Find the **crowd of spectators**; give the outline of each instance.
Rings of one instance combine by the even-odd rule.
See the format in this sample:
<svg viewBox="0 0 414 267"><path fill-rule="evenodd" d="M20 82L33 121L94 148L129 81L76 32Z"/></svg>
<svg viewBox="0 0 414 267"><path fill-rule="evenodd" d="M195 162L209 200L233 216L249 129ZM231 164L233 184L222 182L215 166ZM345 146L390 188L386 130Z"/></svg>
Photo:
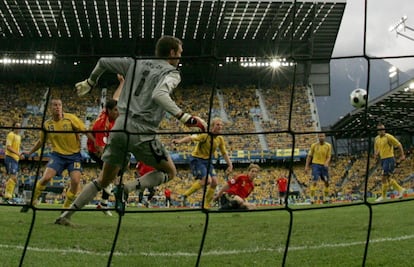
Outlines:
<svg viewBox="0 0 414 267"><path fill-rule="evenodd" d="M222 97L220 101L216 94L210 102L212 88L205 86L186 88L179 88L175 91L173 96L179 106L187 107L185 111L199 116L205 119L221 116L226 124L224 135L227 140L229 152L240 150L250 151L263 150L254 120L259 120L262 131L289 131L289 111L293 95L293 106L291 118L290 130L301 133L316 131L316 123L312 118L306 92L307 88L303 86L280 88L259 89L252 85L247 87L221 88L217 89ZM0 139L5 140L13 121L21 121L24 129L22 137L22 150L27 151L36 140L43 119L42 106L45 100L47 89L44 85L34 83L30 84L13 85L0 84L1 103L0 122ZM339 156L333 158L330 170L330 191L334 197L338 197L355 194L361 194L365 187L366 167L368 155L363 154L356 156ZM50 96L62 99L64 111L73 113L85 120L94 120L87 112L88 108L99 108L101 95L99 90L93 90L79 102L79 98L75 96L71 87L50 87ZM252 201L262 204L277 203L277 187L274 181L285 172L285 168L265 166L256 180L256 189L251 196ZM170 140L185 136L190 131L173 117L167 115L160 127L160 137L169 151L192 151L193 144L184 144L176 147ZM184 166L180 166L179 178L159 187L157 193L162 195L166 186L173 191L172 199L184 192L193 181L189 170ZM292 148L292 135L288 133L274 133L265 135L269 150L284 149ZM307 196L310 177L304 173L304 162L299 162L294 165L292 181L299 184L303 198ZM377 194L380 189L378 185L380 174L373 161L370 160L368 186L369 194ZM315 134L298 134L295 140L295 149L308 149L316 139ZM403 182L405 178L411 175L412 158L409 154L407 159L398 170L397 180ZM35 176L34 162L27 161L22 173L21 183L25 184L25 180ZM84 170L83 177L85 183L92 178L96 177L98 170L90 163ZM202 191L189 197L188 202L196 205L201 198ZM408 188L412 188L413 179L408 179L404 186ZM219 183L224 184L224 174L219 170ZM134 177L133 168L125 176L127 180ZM110 96L117 86L107 88ZM264 104L259 102L258 89L263 98ZM0 150L4 150L4 141L0 144ZM49 113L46 108L46 119ZM2 168L2 178L5 178Z"/></svg>

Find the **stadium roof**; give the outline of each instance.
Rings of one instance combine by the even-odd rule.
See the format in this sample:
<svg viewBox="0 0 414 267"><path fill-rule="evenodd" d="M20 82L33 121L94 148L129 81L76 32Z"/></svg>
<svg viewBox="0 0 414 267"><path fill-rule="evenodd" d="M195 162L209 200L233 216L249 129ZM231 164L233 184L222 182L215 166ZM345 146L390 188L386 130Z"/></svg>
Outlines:
<svg viewBox="0 0 414 267"><path fill-rule="evenodd" d="M414 79L412 79L383 95L371 101L369 101L367 109L364 108L355 110L345 116L342 119L332 126L331 131L338 131L334 135L337 139L346 138L361 138L376 134L376 127L379 122L383 123L386 127L396 133L404 133L414 134Z"/></svg>
<svg viewBox="0 0 414 267"><path fill-rule="evenodd" d="M174 35L184 40L187 55L198 55L214 53L219 56L267 56L273 54L303 58L330 58L345 8L345 0L333 2L289 1L270 1L246 0L218 1L200 0L196 1L164 0L96 0L92 1L38 0L17 1L6 0L0 2L0 51L53 51L61 55L93 55L135 54L152 55L155 40L162 35Z"/></svg>

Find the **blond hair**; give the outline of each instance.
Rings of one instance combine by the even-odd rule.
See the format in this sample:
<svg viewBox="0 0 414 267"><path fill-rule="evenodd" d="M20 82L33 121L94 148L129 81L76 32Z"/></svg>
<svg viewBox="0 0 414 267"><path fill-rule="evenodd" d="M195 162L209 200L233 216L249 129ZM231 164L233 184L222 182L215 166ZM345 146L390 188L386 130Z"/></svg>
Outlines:
<svg viewBox="0 0 414 267"><path fill-rule="evenodd" d="M255 168L259 171L260 170L260 166L256 164L252 163L248 166L248 171L250 171L250 170Z"/></svg>
<svg viewBox="0 0 414 267"><path fill-rule="evenodd" d="M218 121L223 122L223 120L219 117L214 117L211 121L212 125L214 126Z"/></svg>

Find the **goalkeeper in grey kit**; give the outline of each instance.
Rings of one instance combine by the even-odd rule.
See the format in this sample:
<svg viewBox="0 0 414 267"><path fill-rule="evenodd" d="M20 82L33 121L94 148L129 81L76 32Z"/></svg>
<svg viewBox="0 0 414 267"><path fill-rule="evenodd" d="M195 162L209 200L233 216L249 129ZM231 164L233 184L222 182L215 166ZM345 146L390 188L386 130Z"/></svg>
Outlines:
<svg viewBox="0 0 414 267"><path fill-rule="evenodd" d="M187 126L200 128L202 132L207 130L207 123L198 117L183 112L169 96L181 81L180 72L176 69L183 50L181 40L171 36L163 36L157 42L155 52L156 57L163 59L138 60L131 58L100 58L89 78L75 85L79 96L83 96L93 88L102 74L106 71L122 74L125 78L124 87L119 98L118 105L119 115L112 129L102 157L104 163L99 177L85 186L68 211L63 212L55 223L65 225L71 225L70 219L75 210L83 207L91 201L101 189L109 185L116 177L118 172L129 163L129 153L133 154L137 160L154 167L155 171L150 172L136 180L120 186L117 190L127 193L144 188L150 188L166 182L174 178L177 172L173 161L156 135L158 127L166 112L170 113ZM118 197L123 193L118 191Z"/></svg>

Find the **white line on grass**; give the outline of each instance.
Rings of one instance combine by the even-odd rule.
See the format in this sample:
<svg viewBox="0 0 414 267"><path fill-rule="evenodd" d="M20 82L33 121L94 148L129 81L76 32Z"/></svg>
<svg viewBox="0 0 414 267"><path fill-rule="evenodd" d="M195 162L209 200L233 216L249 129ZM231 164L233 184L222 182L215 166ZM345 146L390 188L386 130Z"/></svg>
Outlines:
<svg viewBox="0 0 414 267"><path fill-rule="evenodd" d="M257 248L238 250L229 250L225 251L221 250L220 251L216 250L208 251L203 253L204 256L208 256L227 255L247 253L264 252L280 252L280 253L284 251L284 247L274 248L261 248ZM63 253L61 254L74 253L101 256L105 256L109 255L109 252L102 253L100 252L89 251L81 249L49 249L32 247L28 247L28 251L32 251L50 253ZM306 246L290 247L288 251L308 250L312 250L324 248L349 247L352 246L365 244L365 241L358 241L356 242L343 243L331 244L324 244L312 246ZM141 252L138 254L145 256L149 256L158 257L162 256L167 257L192 257L197 256L197 253L179 252ZM404 240L413 239L414 235L406 235L398 237L390 238L384 238L374 239L369 242L371 243L394 242ZM0 248L7 249L18 249L23 250L23 246L17 246L0 244ZM129 256L136 253L129 253L115 252L114 255L119 256Z"/></svg>

